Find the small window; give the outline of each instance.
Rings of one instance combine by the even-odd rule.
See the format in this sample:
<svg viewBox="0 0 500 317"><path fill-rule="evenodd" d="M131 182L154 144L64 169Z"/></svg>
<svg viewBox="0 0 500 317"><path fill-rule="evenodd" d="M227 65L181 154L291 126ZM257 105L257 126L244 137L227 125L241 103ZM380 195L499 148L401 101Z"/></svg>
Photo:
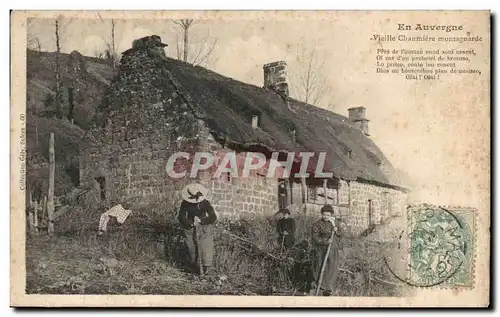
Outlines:
<svg viewBox="0 0 500 317"><path fill-rule="evenodd" d="M352 158L352 150L348 150L348 156L351 160Z"/></svg>
<svg viewBox="0 0 500 317"><path fill-rule="evenodd" d="M293 129L289 132L291 133L292 141L295 142L296 142L296 131L297 130Z"/></svg>
<svg viewBox="0 0 500 317"><path fill-rule="evenodd" d="M257 115L253 115L252 118L252 128L254 128L254 129L258 127L259 127L259 116Z"/></svg>
<svg viewBox="0 0 500 317"><path fill-rule="evenodd" d="M375 224L375 220L374 209L373 202L372 200L368 200L368 220L369 228L372 228Z"/></svg>

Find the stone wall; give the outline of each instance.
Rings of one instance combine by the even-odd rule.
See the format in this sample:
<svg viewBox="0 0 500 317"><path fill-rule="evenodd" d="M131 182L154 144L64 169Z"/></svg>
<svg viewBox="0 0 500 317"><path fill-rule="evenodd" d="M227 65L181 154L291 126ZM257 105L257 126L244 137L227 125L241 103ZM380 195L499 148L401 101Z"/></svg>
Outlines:
<svg viewBox="0 0 500 317"><path fill-rule="evenodd" d="M232 219L248 219L269 216L278 211L277 188L278 184L276 180L262 177L255 177L242 180L234 178L230 181L209 179L202 182L211 192L210 200L218 214L222 217Z"/></svg>
<svg viewBox="0 0 500 317"><path fill-rule="evenodd" d="M198 121L191 112L186 102L173 86L163 81L157 81L153 79L169 77L164 73L157 74L154 67L139 71L150 59L139 54L136 59L126 60L122 65L125 69L110 89L109 95L113 98L106 111L99 116L107 119L103 125L91 130L89 136L91 147L82 150L81 171L83 185L96 186L96 178L105 177L106 196L105 204L123 203L128 207L146 206L152 203L159 202L175 194L174 191L183 187L188 182L186 178L175 180L169 177L166 168L167 161L172 154L179 151L194 153L198 145Z"/></svg>
<svg viewBox="0 0 500 317"><path fill-rule="evenodd" d="M178 142L171 136L175 133L167 127L152 126L151 129L158 128L148 136L140 136L129 139L124 135L128 132L117 130L112 132L110 136L106 136L101 139L103 142L97 146L85 150L83 155L82 180L84 184L96 186L96 177L104 177L106 186L106 201L110 204L127 202L130 206L138 207L161 201L171 196L173 191L181 188L189 181L185 178L177 180L172 179L167 173L166 167L168 159L172 154L178 151L192 152L196 146L196 142L190 141ZM196 120L193 120L191 128L196 130Z"/></svg>
<svg viewBox="0 0 500 317"><path fill-rule="evenodd" d="M406 193L393 189L356 181L352 181L346 186L342 186L343 192L347 192L348 198L350 189L350 208L349 215L346 220L348 226L354 234L359 234L370 227L370 225L377 225L382 223L391 217L403 214L406 203Z"/></svg>
<svg viewBox="0 0 500 317"><path fill-rule="evenodd" d="M106 200L115 203L127 202L127 206L144 206L170 198L190 180L186 179L174 180L167 175L165 167L169 156L178 150L189 151L196 149L201 151L216 152L232 151L215 141L205 124L201 121L191 118L190 122L193 140L178 142L170 135L177 135L165 124L157 121L150 128L154 130L151 137L144 136L128 140L124 135L125 130L105 128L101 131L102 143L86 150L83 155L82 182L93 186L97 186L96 177L106 177ZM249 178L241 179L224 174L215 180L210 173L200 174L200 182L210 190L209 198L220 216L233 219L273 215L278 209L278 180L264 177L254 173ZM404 211L407 194L393 189L360 182L339 180L338 188L327 188L328 203L347 205L351 208L341 207L341 213L351 233L358 235L368 228L370 223L370 204L372 209L371 224L378 225L391 216L401 215ZM319 215L320 208L324 203L324 197L317 196L315 200L308 197L307 214ZM302 195L300 183L293 183L291 190L291 204L298 206L302 205ZM316 187L317 194L323 195L323 187Z"/></svg>
<svg viewBox="0 0 500 317"><path fill-rule="evenodd" d="M183 133L181 137L175 129L177 119L173 116L165 117L160 107L153 104L142 113L142 119L149 117L151 124L146 124L143 130L135 132L119 127L121 122L126 124L126 114L116 114L105 128L95 129L93 133L99 141L83 152L81 172L83 184L99 188L96 178L104 177L106 181L106 204L125 203L132 208L142 207L171 198L187 183L195 180L186 177L176 180L172 179L166 172L167 159L177 151L185 151L191 154L195 151L220 152L232 151L215 141L204 122L193 117L183 121ZM277 179L269 179L253 171L249 178L240 179L223 174L219 179L214 179L211 173L199 173L199 181L210 190L210 199L219 215L234 219L270 215L278 210L277 188L278 184ZM182 102L170 101L172 108L182 107ZM185 168L189 174L190 169L187 165ZM183 117L190 116L182 113Z"/></svg>
<svg viewBox="0 0 500 317"><path fill-rule="evenodd" d="M373 225L381 224L389 218L403 214L406 207L406 202L407 194L401 191L389 188L356 181L351 181L339 180L338 184L338 188L327 188L327 195L328 199L327 203L339 205L340 214L350 233L357 236L370 227L370 215L369 208L372 207L372 213L371 220ZM307 204L307 214L319 217L321 208L325 202L323 195L323 188L319 186L316 190L318 195L315 200L308 197Z"/></svg>
<svg viewBox="0 0 500 317"><path fill-rule="evenodd" d="M82 151L81 168L81 185L99 186L96 179L105 178L105 201L107 205L121 203L127 208L134 208L172 199L185 184L194 180L185 177L175 180L167 174L166 165L169 158L175 152L184 151L193 155L195 151L216 152L232 151L216 141L203 121L195 117L188 102L177 89L165 67L157 67L148 55L138 51L137 56L126 56L122 59L120 75L109 89L107 110L97 117L106 119L88 134L91 146ZM254 171L249 178L242 179L224 174L217 180L209 173L200 174L199 181L211 190L211 202L221 217L242 218L271 215L278 210L278 180L267 178ZM395 190L364 183L339 180L338 187L327 189L328 203L349 205L341 209L349 228L356 234L368 228L371 219L372 224L379 224L392 215L402 213L407 195ZM291 203L297 205L302 204L301 184L295 183L290 191L292 195ZM319 208L325 201L322 197L312 204ZM186 161L183 166L188 169L190 162ZM323 187L317 187L319 193Z"/></svg>
<svg viewBox="0 0 500 317"><path fill-rule="evenodd" d="M278 211L278 180L274 178L268 178L258 174L258 171L252 171L248 178L244 178L233 177L227 174L222 174L220 178L213 179L213 171L204 173L200 176L200 182L210 190L211 194L210 200L218 214L222 217L233 219L268 216ZM199 150L214 153L225 153L233 151L218 143L213 137L206 125L202 123L198 131L200 142ZM238 157L242 157L242 154L237 154Z"/></svg>

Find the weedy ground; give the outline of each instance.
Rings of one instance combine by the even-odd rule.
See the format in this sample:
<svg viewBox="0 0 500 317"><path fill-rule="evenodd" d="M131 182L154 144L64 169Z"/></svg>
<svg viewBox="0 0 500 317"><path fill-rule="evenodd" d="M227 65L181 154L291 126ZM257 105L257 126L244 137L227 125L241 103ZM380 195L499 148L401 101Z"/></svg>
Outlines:
<svg viewBox="0 0 500 317"><path fill-rule="evenodd" d="M26 246L27 274L26 293L51 294L173 294L282 295L305 295L310 281L310 226L315 219L308 216L295 216L297 224L296 245L289 253L283 253L278 242L273 218L231 221L223 219L217 222L215 238L215 276L203 280L190 271L185 261L187 253L180 230L172 213L137 211L121 226L111 220L108 226L108 234L98 237L97 232L100 210L92 210L76 207L73 211L57 224L55 236L40 235L28 237ZM402 296L403 289L384 263L384 255L395 247L394 243L372 241L366 238L344 237L342 243L340 272L336 282L337 288L335 296Z"/></svg>

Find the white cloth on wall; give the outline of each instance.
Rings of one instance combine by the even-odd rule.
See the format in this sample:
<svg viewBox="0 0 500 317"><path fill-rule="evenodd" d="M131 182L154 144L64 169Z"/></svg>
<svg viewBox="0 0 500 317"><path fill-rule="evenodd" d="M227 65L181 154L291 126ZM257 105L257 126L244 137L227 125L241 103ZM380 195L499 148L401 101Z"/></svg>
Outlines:
<svg viewBox="0 0 500 317"><path fill-rule="evenodd" d="M117 219L118 223L123 224L128 217L132 211L130 210L125 209L121 204L117 204L119 205L114 206L104 213L102 213L100 217L99 228L100 233L101 231L106 232L107 228L107 223L109 222L110 218L110 217L114 217Z"/></svg>

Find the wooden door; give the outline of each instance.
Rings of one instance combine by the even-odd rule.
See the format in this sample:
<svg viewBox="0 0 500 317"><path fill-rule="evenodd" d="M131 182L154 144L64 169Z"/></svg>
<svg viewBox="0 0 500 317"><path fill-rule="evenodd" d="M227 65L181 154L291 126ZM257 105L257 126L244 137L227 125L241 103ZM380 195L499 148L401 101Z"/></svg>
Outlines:
<svg viewBox="0 0 500 317"><path fill-rule="evenodd" d="M368 200L368 224L369 228L373 227L375 223L375 217L374 213L373 202L372 200Z"/></svg>

